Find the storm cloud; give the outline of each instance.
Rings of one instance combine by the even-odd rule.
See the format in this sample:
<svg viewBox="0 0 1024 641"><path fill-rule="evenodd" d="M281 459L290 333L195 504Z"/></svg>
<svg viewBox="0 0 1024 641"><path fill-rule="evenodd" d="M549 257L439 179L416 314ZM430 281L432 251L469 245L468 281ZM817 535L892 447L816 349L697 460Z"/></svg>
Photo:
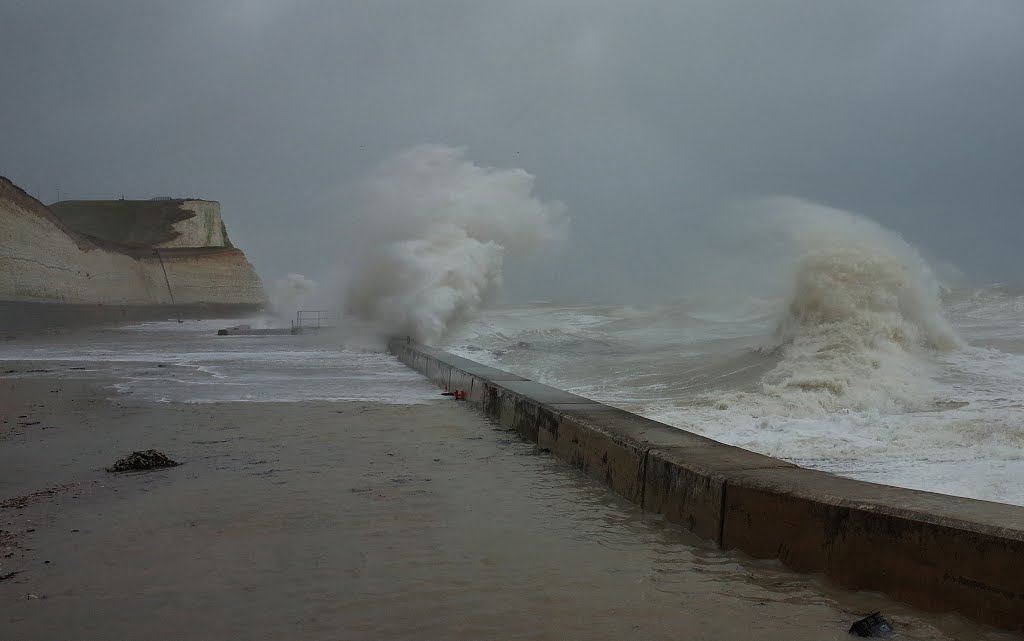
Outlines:
<svg viewBox="0 0 1024 641"><path fill-rule="evenodd" d="M511 295L583 297L683 294L714 252L729 203L769 195L793 196L860 213L898 232L926 254L955 265L976 281L1020 281L1024 151L1024 36L1024 4L1016 1L824 2L818 0L761 2L448 1L186 0L175 2L0 0L0 171L47 203L61 197L192 195L221 200L232 235L267 281L292 272L315 276L337 266L339 255L360 244L347 199L351 186L396 152L424 144L454 145L480 166L524 169L535 177L536 197L566 203L573 224L562 250L513 268L506 280Z"/></svg>

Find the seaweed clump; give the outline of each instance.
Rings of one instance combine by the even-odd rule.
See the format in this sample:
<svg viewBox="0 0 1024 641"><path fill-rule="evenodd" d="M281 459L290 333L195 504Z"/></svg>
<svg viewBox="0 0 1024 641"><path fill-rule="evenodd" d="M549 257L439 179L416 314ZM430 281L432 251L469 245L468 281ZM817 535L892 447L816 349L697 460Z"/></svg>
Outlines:
<svg viewBox="0 0 1024 641"><path fill-rule="evenodd" d="M116 461L113 466L107 468L107 472L121 472L145 470L178 466L179 463L171 459L164 454L153 449L142 451L136 451L131 454Z"/></svg>

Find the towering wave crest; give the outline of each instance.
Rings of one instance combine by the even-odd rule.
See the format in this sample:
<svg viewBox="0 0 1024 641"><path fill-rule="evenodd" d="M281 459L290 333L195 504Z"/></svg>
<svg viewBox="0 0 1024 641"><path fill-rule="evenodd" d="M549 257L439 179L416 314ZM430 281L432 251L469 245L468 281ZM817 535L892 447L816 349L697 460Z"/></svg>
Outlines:
<svg viewBox="0 0 1024 641"><path fill-rule="evenodd" d="M924 409L932 403L927 386L930 370L929 353L957 348L962 344L942 315L939 285L924 260L908 243L876 223L846 212L795 199L783 198L766 201L772 220L791 237L797 252L793 275L793 287L771 343L764 348L781 359L761 380L762 392L774 401L771 413L800 416L847 411L876 410L892 412Z"/></svg>
<svg viewBox="0 0 1024 641"><path fill-rule="evenodd" d="M456 325L474 316L502 287L504 260L520 258L565 239L568 222L562 203L541 201L533 195L534 176L521 169L500 169L480 166L468 160L463 149L441 146L420 146L401 153L384 162L359 187L359 210L370 249L361 255L346 293L344 309L348 315L372 323L379 332L411 336L423 342L435 342Z"/></svg>

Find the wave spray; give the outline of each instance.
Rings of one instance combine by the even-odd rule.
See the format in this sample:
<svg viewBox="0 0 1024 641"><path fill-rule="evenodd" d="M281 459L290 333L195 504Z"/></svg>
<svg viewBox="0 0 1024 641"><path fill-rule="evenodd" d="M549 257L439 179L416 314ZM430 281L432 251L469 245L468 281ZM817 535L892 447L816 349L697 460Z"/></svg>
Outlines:
<svg viewBox="0 0 1024 641"><path fill-rule="evenodd" d="M542 201L533 195L535 177L521 169L503 169L481 166L468 160L463 149L433 145L411 148L385 161L359 185L358 209L369 249L361 252L346 291L344 310L348 316L372 323L376 330L392 335L409 335L422 342L435 342L456 325L471 318L493 298L502 285L502 272L505 259L517 259L564 240L569 222L562 203Z"/></svg>
<svg viewBox="0 0 1024 641"><path fill-rule="evenodd" d="M781 354L781 361L762 379L762 391L784 405L775 409L784 415L813 415L851 410L905 411L919 409L931 401L921 386L928 379L927 353L958 348L962 344L943 316L938 282L921 256L896 234L867 219L839 210L792 198L779 198L766 201L772 221L788 234L796 249L792 278L792 289L772 340L765 350Z"/></svg>

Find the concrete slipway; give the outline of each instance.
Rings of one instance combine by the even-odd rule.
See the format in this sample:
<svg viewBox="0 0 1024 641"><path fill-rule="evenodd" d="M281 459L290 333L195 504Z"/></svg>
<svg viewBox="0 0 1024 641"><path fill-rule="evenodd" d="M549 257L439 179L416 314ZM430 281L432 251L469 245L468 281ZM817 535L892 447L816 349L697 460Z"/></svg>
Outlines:
<svg viewBox="0 0 1024 641"><path fill-rule="evenodd" d="M609 486L621 496L725 548L738 550L757 558L777 558L795 571L821 573L849 589L878 591L929 611L957 612L977 621L1017 631L1024 631L1024 507L960 498L857 481L809 469L721 443L404 339L393 339L388 347L400 360L442 386L465 391L467 400L480 406L485 414Z"/></svg>

